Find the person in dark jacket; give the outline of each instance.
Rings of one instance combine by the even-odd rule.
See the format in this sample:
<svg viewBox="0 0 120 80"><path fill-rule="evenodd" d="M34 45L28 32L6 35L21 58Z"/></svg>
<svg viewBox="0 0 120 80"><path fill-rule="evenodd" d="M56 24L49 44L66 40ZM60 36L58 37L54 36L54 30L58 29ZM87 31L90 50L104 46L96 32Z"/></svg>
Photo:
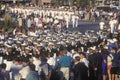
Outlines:
<svg viewBox="0 0 120 80"><path fill-rule="evenodd" d="M34 64L30 64L29 66L31 71L30 72L27 76L26 80L39 80L39 78L38 74L35 70L35 65Z"/></svg>
<svg viewBox="0 0 120 80"><path fill-rule="evenodd" d="M99 68L98 70L98 64L99 62L97 58L98 58L98 56L95 50L92 50L91 53L90 52L88 57L89 65L89 80L97 80L98 76L98 72Z"/></svg>
<svg viewBox="0 0 120 80"><path fill-rule="evenodd" d="M117 80L118 78L118 74L117 76L118 72L117 74L118 70L119 64L119 54L117 53L117 49L116 48L112 48L111 52L113 56L112 65L111 71L112 79L113 80Z"/></svg>
<svg viewBox="0 0 120 80"><path fill-rule="evenodd" d="M83 62L80 62L80 57L78 56L74 59L76 60L75 65L73 70L74 72L74 80L88 80L88 69Z"/></svg>
<svg viewBox="0 0 120 80"><path fill-rule="evenodd" d="M1 67L0 76L0 80L10 80L10 76L8 71L6 71L6 64L4 63L3 62L0 66Z"/></svg>

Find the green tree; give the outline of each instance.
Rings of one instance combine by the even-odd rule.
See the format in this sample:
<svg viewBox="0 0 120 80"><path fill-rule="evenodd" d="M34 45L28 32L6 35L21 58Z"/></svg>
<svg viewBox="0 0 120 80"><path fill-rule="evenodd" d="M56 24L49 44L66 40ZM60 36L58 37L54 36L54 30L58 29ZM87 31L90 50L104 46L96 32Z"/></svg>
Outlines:
<svg viewBox="0 0 120 80"><path fill-rule="evenodd" d="M94 7L95 5L95 0L89 0L89 5L90 7Z"/></svg>
<svg viewBox="0 0 120 80"><path fill-rule="evenodd" d="M90 0L74 0L74 5L79 6L77 7L82 6L87 6L88 5L88 1Z"/></svg>

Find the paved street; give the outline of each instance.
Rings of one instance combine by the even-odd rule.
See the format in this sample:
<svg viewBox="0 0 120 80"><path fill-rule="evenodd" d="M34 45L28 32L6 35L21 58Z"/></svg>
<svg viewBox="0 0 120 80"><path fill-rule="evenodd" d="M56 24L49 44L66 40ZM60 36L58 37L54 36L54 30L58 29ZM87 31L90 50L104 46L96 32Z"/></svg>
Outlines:
<svg viewBox="0 0 120 80"><path fill-rule="evenodd" d="M71 24L71 28L70 26L69 30L74 31L79 31L83 33L87 30L95 30L95 32L99 30L99 22L93 22L83 21L79 21L79 25L76 29L76 27L74 28L73 29Z"/></svg>
<svg viewBox="0 0 120 80"><path fill-rule="evenodd" d="M87 30L90 29L88 30L93 30L98 31L99 27L99 22L93 22L83 21L79 21L79 26L76 28L77 27L73 28L71 23L70 26L68 30L75 31L79 31L83 33ZM0 24L1 26L1 22Z"/></svg>

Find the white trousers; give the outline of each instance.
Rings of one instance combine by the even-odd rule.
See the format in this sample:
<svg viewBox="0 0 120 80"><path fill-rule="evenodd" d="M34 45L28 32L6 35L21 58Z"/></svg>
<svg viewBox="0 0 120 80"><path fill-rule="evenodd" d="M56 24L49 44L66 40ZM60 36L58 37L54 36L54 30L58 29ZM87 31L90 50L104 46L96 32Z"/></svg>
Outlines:
<svg viewBox="0 0 120 80"><path fill-rule="evenodd" d="M69 68L65 67L63 67L59 70L62 72L65 79L65 80L69 80Z"/></svg>

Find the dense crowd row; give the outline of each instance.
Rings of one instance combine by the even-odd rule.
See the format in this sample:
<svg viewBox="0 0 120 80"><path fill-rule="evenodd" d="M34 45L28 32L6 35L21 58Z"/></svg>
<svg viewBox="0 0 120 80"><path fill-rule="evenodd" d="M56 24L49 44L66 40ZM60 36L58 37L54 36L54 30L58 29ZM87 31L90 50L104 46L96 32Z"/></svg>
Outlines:
<svg viewBox="0 0 120 80"><path fill-rule="evenodd" d="M70 31L66 29L69 28L71 22L72 22L73 28L78 26L80 18L81 20L81 15L72 11L68 11L60 10L62 11L54 10L41 10L33 8L11 7L6 6L5 10L5 16L0 19L5 22L5 27L9 27L10 23L13 22L18 24L19 26L14 28L13 32L11 32L3 27L0 32L0 64L1 62L0 71L0 80L118 80L120 71L120 36L120 31L119 12L115 13L114 14L114 15L109 16L111 17L108 25L106 25L105 21L102 20L100 23L100 29L97 33L92 30L87 30L84 35L81 32L77 31Z"/></svg>

